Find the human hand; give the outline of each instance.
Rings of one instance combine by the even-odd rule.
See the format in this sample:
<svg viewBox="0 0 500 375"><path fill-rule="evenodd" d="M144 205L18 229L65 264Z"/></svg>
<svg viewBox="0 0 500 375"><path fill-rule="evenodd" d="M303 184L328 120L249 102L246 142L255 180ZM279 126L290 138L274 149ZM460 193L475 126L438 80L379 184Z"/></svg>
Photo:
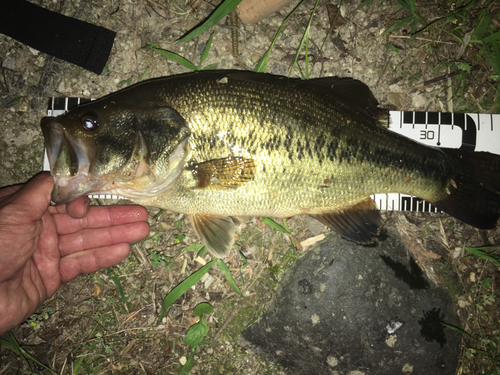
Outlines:
<svg viewBox="0 0 500 375"><path fill-rule="evenodd" d="M62 283L73 279L81 274L93 272L116 264L127 256L130 250L129 243L137 241L147 236L150 228L146 222L148 215L146 210L139 206L111 206L89 207L88 197L81 197L67 204L56 206L50 206L50 197L53 186L53 179L48 173L41 173L23 185L12 186L0 189L0 335L26 320L44 301L55 293Z"/></svg>

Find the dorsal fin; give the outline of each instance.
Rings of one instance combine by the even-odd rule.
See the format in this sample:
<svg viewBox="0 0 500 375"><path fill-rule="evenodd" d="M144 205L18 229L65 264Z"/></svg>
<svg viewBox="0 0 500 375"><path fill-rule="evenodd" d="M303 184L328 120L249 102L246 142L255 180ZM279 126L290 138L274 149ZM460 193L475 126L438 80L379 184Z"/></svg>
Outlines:
<svg viewBox="0 0 500 375"><path fill-rule="evenodd" d="M342 103L349 108L363 113L379 122L383 122L388 115L387 111L378 107L378 102L367 85L360 81L349 77L326 77L316 79L300 81L300 85L308 86L315 89L321 89L323 94L337 101Z"/></svg>
<svg viewBox="0 0 500 375"><path fill-rule="evenodd" d="M212 73L230 80L252 82L263 82L271 84L284 85L289 85L293 87L307 87L316 91L320 91L322 96L342 104L351 110L363 113L367 116L375 120L377 124L386 127L388 126L389 114L387 110L378 107L379 103L372 93L369 87L361 81L348 77L326 77L307 80L302 80L298 78L288 78L269 74L257 73L245 71L213 71Z"/></svg>

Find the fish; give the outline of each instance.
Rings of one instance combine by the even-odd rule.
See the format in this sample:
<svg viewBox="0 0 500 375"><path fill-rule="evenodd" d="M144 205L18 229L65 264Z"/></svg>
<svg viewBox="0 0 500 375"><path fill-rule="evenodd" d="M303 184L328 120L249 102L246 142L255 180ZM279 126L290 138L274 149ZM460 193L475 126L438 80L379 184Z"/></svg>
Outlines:
<svg viewBox="0 0 500 375"><path fill-rule="evenodd" d="M58 117L44 117L41 122L51 173L55 182L51 200L57 204L66 203L82 195L98 192L122 196L142 205L158 207L187 215L204 245L215 257L224 258L233 247L238 218L261 216L283 218L304 214L314 217L349 240L362 244L373 243L383 223L379 210L370 195L378 193L401 193L417 196L462 221L478 228L493 229L500 215L500 155L429 147L387 130L388 111L380 107L367 85L352 78L327 77L306 80L237 70L215 70L176 75L144 81L94 101L81 105Z"/></svg>

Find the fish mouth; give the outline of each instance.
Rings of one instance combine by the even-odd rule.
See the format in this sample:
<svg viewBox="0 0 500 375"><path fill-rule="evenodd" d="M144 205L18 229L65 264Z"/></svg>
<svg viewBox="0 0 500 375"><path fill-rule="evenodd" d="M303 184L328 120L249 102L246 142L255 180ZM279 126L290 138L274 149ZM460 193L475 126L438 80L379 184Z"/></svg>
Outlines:
<svg viewBox="0 0 500 375"><path fill-rule="evenodd" d="M93 180L89 177L89 170L91 163L90 147L84 139L79 139L71 136L58 121L55 117L47 117L41 120L41 126L50 167L50 171L55 183L51 198L54 203L61 204L69 202L77 198L90 192L99 190L104 184L101 182Z"/></svg>

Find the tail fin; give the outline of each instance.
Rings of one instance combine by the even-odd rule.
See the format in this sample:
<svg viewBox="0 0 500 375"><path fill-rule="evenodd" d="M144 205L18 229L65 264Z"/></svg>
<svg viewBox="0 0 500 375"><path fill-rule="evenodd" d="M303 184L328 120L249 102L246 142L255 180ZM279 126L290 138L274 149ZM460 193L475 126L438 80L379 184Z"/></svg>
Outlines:
<svg viewBox="0 0 500 375"><path fill-rule="evenodd" d="M472 152L455 149L443 149L446 153L459 160L462 172L451 183L449 194L445 199L434 203L436 207L445 212L468 224L481 229L491 229L495 227L500 215L500 155L493 154L485 152Z"/></svg>

